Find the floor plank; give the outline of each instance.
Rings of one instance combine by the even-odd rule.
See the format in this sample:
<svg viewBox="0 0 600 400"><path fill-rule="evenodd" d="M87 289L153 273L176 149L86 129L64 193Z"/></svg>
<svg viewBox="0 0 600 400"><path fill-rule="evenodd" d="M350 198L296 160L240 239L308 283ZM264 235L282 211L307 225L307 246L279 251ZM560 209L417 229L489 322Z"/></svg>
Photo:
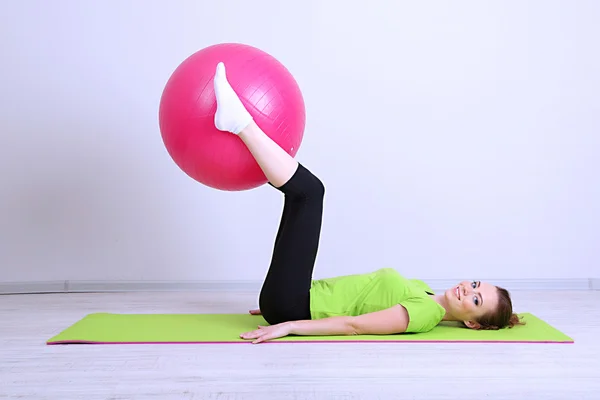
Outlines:
<svg viewBox="0 0 600 400"><path fill-rule="evenodd" d="M529 292L512 293L519 311L531 312L573 337L576 344L453 344L361 343L250 345L169 345L45 346L46 340L90 312L155 312L159 313L202 312L244 312L256 305L256 294L232 293L95 293L0 296L0 399L266 399L462 399L472 397L491 399L597 399L600 392L599 291Z"/></svg>

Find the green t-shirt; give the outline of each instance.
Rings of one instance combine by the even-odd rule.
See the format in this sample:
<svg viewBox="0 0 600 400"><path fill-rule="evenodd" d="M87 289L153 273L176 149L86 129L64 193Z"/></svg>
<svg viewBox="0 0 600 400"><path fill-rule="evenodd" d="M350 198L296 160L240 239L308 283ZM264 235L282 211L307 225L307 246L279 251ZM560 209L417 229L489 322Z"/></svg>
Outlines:
<svg viewBox="0 0 600 400"><path fill-rule="evenodd" d="M356 316L389 308L398 304L402 305L408 312L409 322L406 332L425 332L431 330L441 321L445 314L445 309L434 300L427 292L432 293L431 288L422 281L414 279L407 279L391 268L383 268L370 273L350 275L317 280L313 280L310 292L311 319L318 319L336 316Z"/></svg>

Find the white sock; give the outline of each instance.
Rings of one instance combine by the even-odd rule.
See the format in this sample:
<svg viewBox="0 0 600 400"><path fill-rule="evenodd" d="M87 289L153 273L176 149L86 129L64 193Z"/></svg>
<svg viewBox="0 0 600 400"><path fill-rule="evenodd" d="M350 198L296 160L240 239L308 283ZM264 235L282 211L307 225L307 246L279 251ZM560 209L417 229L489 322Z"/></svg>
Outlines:
<svg viewBox="0 0 600 400"><path fill-rule="evenodd" d="M239 134L253 119L227 80L224 63L220 62L217 66L214 81L214 88L217 104L217 109L214 120L216 128L219 130Z"/></svg>

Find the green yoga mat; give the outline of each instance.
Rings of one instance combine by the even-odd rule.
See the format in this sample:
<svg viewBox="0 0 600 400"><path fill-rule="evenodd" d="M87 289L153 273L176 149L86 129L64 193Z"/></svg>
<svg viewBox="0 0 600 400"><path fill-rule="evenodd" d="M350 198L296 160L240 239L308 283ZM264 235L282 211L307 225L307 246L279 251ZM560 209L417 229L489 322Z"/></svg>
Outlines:
<svg viewBox="0 0 600 400"><path fill-rule="evenodd" d="M47 341L48 345L67 344L132 344L219 343L251 343L251 341L240 339L239 334L256 329L257 325L268 325L262 317L245 314L125 314L95 313L90 314ZM526 324L497 331L475 331L456 324L441 324L429 332L414 334L343 336L290 336L263 343L292 342L346 342L417 342L520 343L574 343L572 339L532 314L526 313L520 315Z"/></svg>

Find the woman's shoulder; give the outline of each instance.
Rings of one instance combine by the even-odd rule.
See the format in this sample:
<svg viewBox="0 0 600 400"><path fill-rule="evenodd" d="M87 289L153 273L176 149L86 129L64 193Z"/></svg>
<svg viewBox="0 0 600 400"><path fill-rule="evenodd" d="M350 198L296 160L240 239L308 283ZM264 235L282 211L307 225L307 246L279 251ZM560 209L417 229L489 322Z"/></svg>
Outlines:
<svg viewBox="0 0 600 400"><path fill-rule="evenodd" d="M434 328L443 318L445 314L445 309L432 298L428 295L423 296L418 296L407 299L399 303L406 309L409 316L409 324L406 331L415 333L428 331Z"/></svg>
<svg viewBox="0 0 600 400"><path fill-rule="evenodd" d="M413 288L419 292L426 292L434 295L434 292L430 286L426 282L422 280L413 278L409 278L393 268L385 267L387 268L381 268L375 271L374 270L374 274L385 276L392 276L401 281L405 284Z"/></svg>

